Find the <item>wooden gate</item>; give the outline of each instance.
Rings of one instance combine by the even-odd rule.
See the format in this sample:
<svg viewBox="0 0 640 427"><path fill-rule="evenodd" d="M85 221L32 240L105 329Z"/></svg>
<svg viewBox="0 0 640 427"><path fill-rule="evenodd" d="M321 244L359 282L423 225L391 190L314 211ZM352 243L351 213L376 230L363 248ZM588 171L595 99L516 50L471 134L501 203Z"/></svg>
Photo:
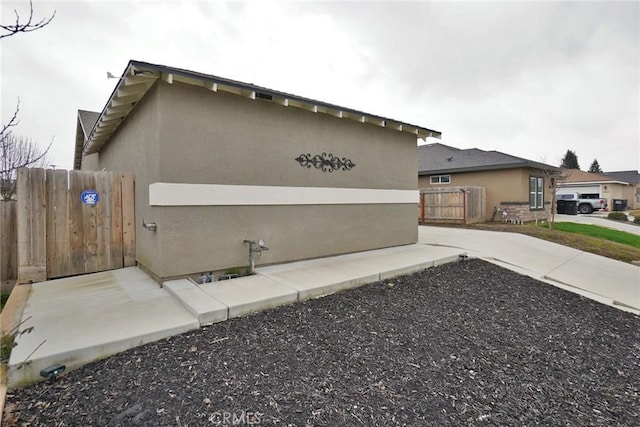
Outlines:
<svg viewBox="0 0 640 427"><path fill-rule="evenodd" d="M467 224L485 221L485 187L465 186L463 187L429 188L420 190L419 218L419 223L458 223Z"/></svg>
<svg viewBox="0 0 640 427"><path fill-rule="evenodd" d="M40 282L48 279L115 269L135 265L134 181L133 173L53 170L22 168L18 170L17 195L18 210L17 214L18 266L18 283ZM92 196L97 193L97 201Z"/></svg>

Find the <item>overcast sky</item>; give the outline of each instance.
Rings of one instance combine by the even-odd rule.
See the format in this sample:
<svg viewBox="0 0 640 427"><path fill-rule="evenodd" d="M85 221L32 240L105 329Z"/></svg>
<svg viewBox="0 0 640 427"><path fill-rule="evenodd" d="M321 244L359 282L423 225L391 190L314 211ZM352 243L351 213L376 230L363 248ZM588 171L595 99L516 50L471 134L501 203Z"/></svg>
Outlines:
<svg viewBox="0 0 640 427"><path fill-rule="evenodd" d="M117 81L106 77L107 71L120 76L130 58L234 79L442 131L442 143L456 147L494 150L557 166L568 149L576 151L581 169L586 171L595 158L604 171L638 170L640 166L640 2L346 2L94 1L61 1L33 0L36 18L57 14L49 26L41 30L0 40L2 121L6 124L20 98L20 123L15 132L45 146L53 138L50 162L61 168L72 168L77 109L102 111ZM28 13L28 1L1 1L1 23L12 21L14 8L25 18Z"/></svg>

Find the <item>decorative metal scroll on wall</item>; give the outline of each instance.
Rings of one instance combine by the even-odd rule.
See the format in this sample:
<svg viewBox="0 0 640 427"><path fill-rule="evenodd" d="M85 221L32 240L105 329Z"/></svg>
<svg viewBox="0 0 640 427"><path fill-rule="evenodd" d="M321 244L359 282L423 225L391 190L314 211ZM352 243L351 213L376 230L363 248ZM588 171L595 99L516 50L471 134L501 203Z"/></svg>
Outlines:
<svg viewBox="0 0 640 427"><path fill-rule="evenodd" d="M317 154L313 156L310 154L301 154L295 159L301 166L309 168L314 167L320 169L324 172L332 172L335 170L339 170L348 171L357 165L350 160L344 157L341 158L333 155L332 153L323 153L321 154Z"/></svg>

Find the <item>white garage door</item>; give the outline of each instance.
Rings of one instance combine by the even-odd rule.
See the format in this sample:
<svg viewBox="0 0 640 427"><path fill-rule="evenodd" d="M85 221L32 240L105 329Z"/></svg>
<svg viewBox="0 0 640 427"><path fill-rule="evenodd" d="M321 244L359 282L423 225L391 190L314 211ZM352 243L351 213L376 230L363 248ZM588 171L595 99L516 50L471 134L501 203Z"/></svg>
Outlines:
<svg viewBox="0 0 640 427"><path fill-rule="evenodd" d="M600 185L594 186L564 186L558 189L557 194L566 194L575 192L589 194L600 194Z"/></svg>

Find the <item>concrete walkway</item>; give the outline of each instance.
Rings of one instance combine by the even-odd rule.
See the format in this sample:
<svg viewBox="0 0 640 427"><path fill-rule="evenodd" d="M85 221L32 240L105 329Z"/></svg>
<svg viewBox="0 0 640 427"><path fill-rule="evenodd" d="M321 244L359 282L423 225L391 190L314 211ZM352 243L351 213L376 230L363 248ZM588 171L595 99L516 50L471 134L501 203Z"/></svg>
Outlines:
<svg viewBox="0 0 640 427"><path fill-rule="evenodd" d="M369 283L459 260L462 254L481 258L520 273L636 314L640 313L640 267L627 264L515 233L504 233L444 227L419 227L419 244L258 268L256 275L226 281L197 285L187 279L165 282L162 288L137 267L56 280L30 285L30 292L18 292L24 305L20 330L32 330L18 337L9 364L9 385L17 385L39 380L41 369L58 364L66 365L70 369L149 342L238 316L359 286Z"/></svg>
<svg viewBox="0 0 640 427"><path fill-rule="evenodd" d="M124 269L85 275L33 284L27 298L22 317L21 331L33 328L31 332L19 336L11 353L8 370L9 386L41 380L39 373L41 369L58 364L66 365L69 369L76 368L91 361L149 342L198 328L198 321L177 301L140 269L133 267Z"/></svg>
<svg viewBox="0 0 640 427"><path fill-rule="evenodd" d="M455 228L420 226L419 231L419 242L431 245L440 245L468 251L469 256L481 258L517 272L625 310L640 314L640 267L603 257L517 233L485 231Z"/></svg>
<svg viewBox="0 0 640 427"><path fill-rule="evenodd" d="M165 282L163 289L141 270L136 267L49 281L32 285L21 318L23 322L19 330L33 330L18 337L9 362L9 385L14 386L40 380L40 370L53 365L61 364L73 369L95 360L153 341L213 323L278 306L325 295L373 282L459 260L466 250L417 244L333 257L258 268L256 275L201 285L197 285L186 279Z"/></svg>

